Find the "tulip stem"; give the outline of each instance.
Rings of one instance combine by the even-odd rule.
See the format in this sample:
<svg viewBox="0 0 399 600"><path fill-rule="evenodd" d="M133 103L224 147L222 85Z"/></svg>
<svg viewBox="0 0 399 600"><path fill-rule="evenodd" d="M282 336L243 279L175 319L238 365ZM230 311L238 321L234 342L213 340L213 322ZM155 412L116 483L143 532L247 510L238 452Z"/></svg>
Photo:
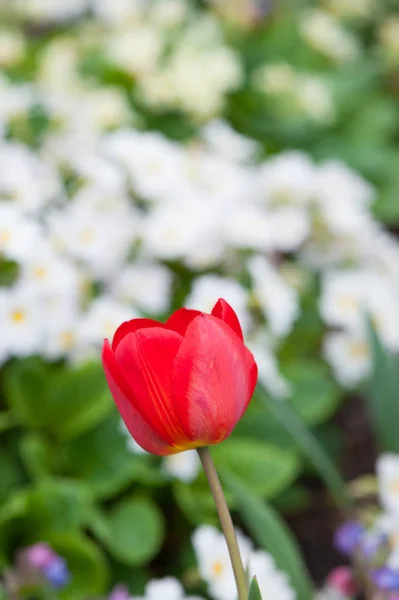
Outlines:
<svg viewBox="0 0 399 600"><path fill-rule="evenodd" d="M236 583L238 594L238 600L248 600L248 590L247 577L244 569L235 531L223 490L221 483L211 456L208 447L196 448L211 490L227 545Z"/></svg>

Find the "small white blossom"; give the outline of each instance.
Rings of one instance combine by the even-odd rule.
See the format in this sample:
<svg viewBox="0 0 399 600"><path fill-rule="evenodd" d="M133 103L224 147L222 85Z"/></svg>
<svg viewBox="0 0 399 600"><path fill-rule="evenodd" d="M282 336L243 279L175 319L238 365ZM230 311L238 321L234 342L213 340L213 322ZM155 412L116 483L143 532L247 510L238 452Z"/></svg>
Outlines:
<svg viewBox="0 0 399 600"><path fill-rule="evenodd" d="M345 387L350 388L355 386L362 381L369 372L371 364L370 350L366 340L363 335L344 333L334 333L328 334L324 341L324 355L326 359L330 364L338 381Z"/></svg>
<svg viewBox="0 0 399 600"><path fill-rule="evenodd" d="M128 266L121 270L117 275L111 286L111 290L117 298L126 303L130 302L145 313L158 314L163 313L168 309L170 302L172 279L172 273L167 267L155 262L139 262Z"/></svg>
<svg viewBox="0 0 399 600"><path fill-rule="evenodd" d="M262 596L265 600L269 596L275 600L295 600L297 596L291 586L287 575L283 572L277 569L274 560L271 555L263 551L255 551L251 553L249 561L249 569L250 577L256 576Z"/></svg>
<svg viewBox="0 0 399 600"><path fill-rule="evenodd" d="M133 597L132 600L204 600L197 596L185 596L183 587L177 579L170 577L165 577L164 579L152 580L147 584L144 597Z"/></svg>
<svg viewBox="0 0 399 600"><path fill-rule="evenodd" d="M290 331L296 318L297 318L299 309L299 304L297 292L285 282L280 274L267 259L260 255L255 255L248 260L248 269L253 280L253 293L260 306L267 320L271 331L275 336L280 337L286 336Z"/></svg>
<svg viewBox="0 0 399 600"><path fill-rule="evenodd" d="M193 534L192 541L197 558L199 569L201 576L208 585L211 596L216 600L230 600L236 597L236 586L226 543L223 534L211 526L199 526ZM242 559L245 569L247 567L252 549L252 545L249 539L244 536L241 532L237 531L236 533Z"/></svg>
<svg viewBox="0 0 399 600"><path fill-rule="evenodd" d="M43 338L42 323L46 316L40 301L40 297L35 292L32 287L26 284L18 284L10 288L0 288L0 320L2 324L2 332L0 338L0 355L3 360L13 356L27 356L39 352Z"/></svg>
<svg viewBox="0 0 399 600"><path fill-rule="evenodd" d="M301 22L301 30L304 37L309 44L316 49L338 63L344 63L358 57L360 50L356 38L348 32L335 20L333 16L322 10L316 9L304 15Z"/></svg>
<svg viewBox="0 0 399 600"><path fill-rule="evenodd" d="M186 483L190 483L196 479L200 469L200 461L196 450L189 450L165 457L162 462L164 471L168 473L169 475Z"/></svg>
<svg viewBox="0 0 399 600"><path fill-rule="evenodd" d="M386 511L397 518L399 517L399 456L394 454L385 453L378 457L376 465L376 471L378 480L380 499L381 504Z"/></svg>
<svg viewBox="0 0 399 600"><path fill-rule="evenodd" d="M190 293L185 302L187 307L210 313L219 298L224 298L233 308L237 314L244 332L248 329L250 321L250 317L247 309L248 293L236 280L218 275L208 274L195 279Z"/></svg>

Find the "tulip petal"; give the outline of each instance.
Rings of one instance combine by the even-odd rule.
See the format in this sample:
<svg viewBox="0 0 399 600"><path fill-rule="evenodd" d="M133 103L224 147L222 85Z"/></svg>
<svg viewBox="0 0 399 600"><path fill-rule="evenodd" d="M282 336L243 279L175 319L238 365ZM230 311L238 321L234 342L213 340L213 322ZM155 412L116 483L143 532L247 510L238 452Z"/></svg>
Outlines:
<svg viewBox="0 0 399 600"><path fill-rule="evenodd" d="M256 384L257 376L257 366L251 353L226 323L211 315L201 314L190 324L176 357L173 368L172 390L175 406L186 434L193 441L199 441L204 445L218 443L228 436L244 412L250 400Z"/></svg>
<svg viewBox="0 0 399 600"><path fill-rule="evenodd" d="M188 326L192 321L196 317L202 313L196 310L182 308L175 311L169 318L165 324L166 327L184 336L186 332Z"/></svg>
<svg viewBox="0 0 399 600"><path fill-rule="evenodd" d="M112 345L112 349L115 351L120 342L127 334L138 330L143 328L154 327L162 327L165 325L161 323L152 319L142 318L137 318L125 322L120 325L116 331L113 338Z"/></svg>
<svg viewBox="0 0 399 600"><path fill-rule="evenodd" d="M221 298L217 302L212 310L211 314L216 317L228 324L235 333L243 340L243 334L241 326L238 317L233 309L225 300Z"/></svg>
<svg viewBox="0 0 399 600"><path fill-rule="evenodd" d="M123 420L129 432L135 440L142 448L151 453L158 455L166 455L174 451L166 442L159 437L143 419L137 410L130 398L130 392L126 387L126 383L120 373L109 341L105 340L102 353L102 361L108 384L112 395Z"/></svg>
<svg viewBox="0 0 399 600"><path fill-rule="evenodd" d="M177 353L183 339L181 335L169 329L152 327L138 330L125 336L118 346L115 352L115 357L124 379L129 387L130 393L137 404L137 408L152 429L169 444L175 446L185 445L188 441L177 416L171 394L172 367Z"/></svg>

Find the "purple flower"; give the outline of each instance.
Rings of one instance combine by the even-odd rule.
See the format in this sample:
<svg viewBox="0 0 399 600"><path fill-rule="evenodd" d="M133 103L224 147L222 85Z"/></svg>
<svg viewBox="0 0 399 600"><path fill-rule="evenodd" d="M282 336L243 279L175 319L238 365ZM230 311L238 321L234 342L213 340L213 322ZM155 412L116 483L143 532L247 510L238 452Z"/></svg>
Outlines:
<svg viewBox="0 0 399 600"><path fill-rule="evenodd" d="M24 555L29 564L35 568L41 570L44 568L55 559L57 558L57 554L53 551L49 545L43 542L39 542L29 547L24 551Z"/></svg>
<svg viewBox="0 0 399 600"><path fill-rule="evenodd" d="M65 587L69 583L70 579L70 573L68 569L66 561L62 557L56 556L53 560L46 565L42 570L46 578L53 587L57 589Z"/></svg>
<svg viewBox="0 0 399 600"><path fill-rule="evenodd" d="M359 523L355 521L350 521L343 524L336 532L334 538L334 544L337 549L342 553L346 555L350 555L356 548L359 544L363 536L365 531L363 526Z"/></svg>
<svg viewBox="0 0 399 600"><path fill-rule="evenodd" d="M129 600L130 596L130 595L126 587L122 585L117 585L112 591L108 599L109 600Z"/></svg>
<svg viewBox="0 0 399 600"><path fill-rule="evenodd" d="M388 540L386 535L382 533L377 533L367 533L360 539L359 547L363 555L368 559L372 559L382 547L386 546Z"/></svg>
<svg viewBox="0 0 399 600"><path fill-rule="evenodd" d="M381 591L392 592L399 592L399 572L393 569L388 566L384 566L372 572L372 578L375 584Z"/></svg>

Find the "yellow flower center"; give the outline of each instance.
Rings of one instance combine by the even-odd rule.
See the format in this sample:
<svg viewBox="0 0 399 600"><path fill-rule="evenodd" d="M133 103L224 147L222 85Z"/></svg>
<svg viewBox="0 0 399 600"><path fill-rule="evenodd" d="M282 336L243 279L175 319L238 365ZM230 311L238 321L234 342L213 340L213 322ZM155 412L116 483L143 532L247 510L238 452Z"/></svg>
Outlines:
<svg viewBox="0 0 399 600"><path fill-rule="evenodd" d="M24 311L20 309L15 309L11 314L11 320L15 323L19 324L24 322L26 320L26 316Z"/></svg>
<svg viewBox="0 0 399 600"><path fill-rule="evenodd" d="M220 561L215 561L212 566L212 570L213 574L217 577L219 577L223 574L224 570L224 564Z"/></svg>
<svg viewBox="0 0 399 600"><path fill-rule="evenodd" d="M399 479L395 480L389 485L389 490L392 494L397 495L399 495Z"/></svg>
<svg viewBox="0 0 399 600"><path fill-rule="evenodd" d="M358 303L355 298L352 297L348 295L341 297L338 302L339 305L342 310L352 312L356 312L358 309Z"/></svg>
<svg viewBox="0 0 399 600"><path fill-rule="evenodd" d="M38 266L33 269L34 276L38 279L44 279L47 273L47 271L45 267L41 266Z"/></svg>
<svg viewBox="0 0 399 600"><path fill-rule="evenodd" d="M354 342L350 345L349 352L350 356L353 358L360 358L367 357L368 355L368 347L366 343L365 342L357 341L359 342Z"/></svg>
<svg viewBox="0 0 399 600"><path fill-rule="evenodd" d="M60 343L63 349L67 350L72 348L74 344L75 340L75 336L72 332L68 331L66 331L60 334Z"/></svg>
<svg viewBox="0 0 399 600"><path fill-rule="evenodd" d="M10 241L11 235L9 231L5 230L4 230L0 232L0 244L5 244Z"/></svg>

